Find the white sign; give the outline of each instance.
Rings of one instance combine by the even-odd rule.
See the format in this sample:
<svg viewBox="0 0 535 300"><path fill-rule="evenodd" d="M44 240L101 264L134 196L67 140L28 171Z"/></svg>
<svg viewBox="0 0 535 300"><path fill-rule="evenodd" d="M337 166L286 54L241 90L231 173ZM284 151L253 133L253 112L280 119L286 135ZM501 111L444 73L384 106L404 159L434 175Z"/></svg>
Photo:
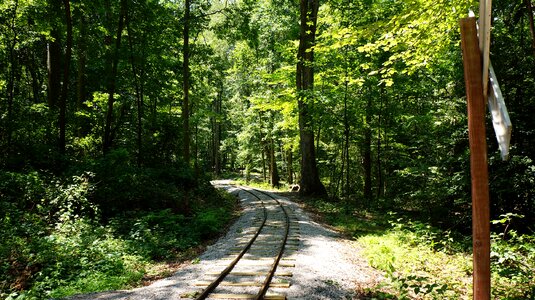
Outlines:
<svg viewBox="0 0 535 300"><path fill-rule="evenodd" d="M490 50L491 0L480 0L480 18L477 26L479 39L480 49L482 55L483 71L483 95L487 98L489 110L492 116L492 121L501 154L502 160L507 160L509 156L509 149L512 130L512 126L502 93L498 84L497 78L489 58ZM469 17L475 17L474 11L469 10ZM489 81L491 89L488 89Z"/></svg>
<svg viewBox="0 0 535 300"><path fill-rule="evenodd" d="M492 4L492 0L480 0L479 11L479 44L482 57L482 63L483 67L482 72L483 94L486 99L488 92L489 70L490 58L489 60L490 48L490 40Z"/></svg>
<svg viewBox="0 0 535 300"><path fill-rule="evenodd" d="M488 95L488 104L489 110L492 115L492 122L500 150L502 159L507 161L509 154L509 148L512 130L512 126L506 106L493 68L489 61L490 81L490 87Z"/></svg>

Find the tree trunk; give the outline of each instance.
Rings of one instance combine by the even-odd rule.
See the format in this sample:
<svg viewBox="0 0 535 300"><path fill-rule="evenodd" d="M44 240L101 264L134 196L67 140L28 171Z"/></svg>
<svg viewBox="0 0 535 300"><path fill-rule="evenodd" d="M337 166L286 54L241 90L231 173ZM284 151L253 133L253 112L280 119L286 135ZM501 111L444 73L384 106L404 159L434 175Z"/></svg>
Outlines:
<svg viewBox="0 0 535 300"><path fill-rule="evenodd" d="M371 95L368 95L367 104L366 110L364 139L363 156L364 180L364 197L367 202L371 201L372 195L372 160L371 145L372 141L371 122L371 107L372 103L371 99Z"/></svg>
<svg viewBox="0 0 535 300"><path fill-rule="evenodd" d="M245 172L246 183L247 185L250 181L250 179L251 163L252 159L250 153L247 157L246 161Z"/></svg>
<svg viewBox="0 0 535 300"><path fill-rule="evenodd" d="M382 145L381 146L382 139L381 134L382 136L382 121L383 105L384 87L381 87L380 102L380 110L378 118L377 133L377 164L376 162L377 170L377 197L380 198L383 196L383 181L382 160L382 153L381 149Z"/></svg>
<svg viewBox="0 0 535 300"><path fill-rule="evenodd" d="M52 30L51 34L54 39L53 41L48 42L47 51L47 59L48 81L48 92L47 94L49 107L54 108L56 107L60 97L61 89L61 54L60 35L59 30L56 28Z"/></svg>
<svg viewBox="0 0 535 300"><path fill-rule="evenodd" d="M182 110L183 132L183 158L186 164L189 165L190 159L190 139L189 116L189 95L190 81L189 58L189 43L190 9L190 0L185 0L184 24L183 35L183 97Z"/></svg>
<svg viewBox="0 0 535 300"><path fill-rule="evenodd" d="M34 55L31 55L30 61L31 59L29 70L31 78L32 86L32 92L34 103L40 103L40 98L39 96L41 88L40 86L39 79L38 69L39 67L36 61L38 61L37 60Z"/></svg>
<svg viewBox="0 0 535 300"><path fill-rule="evenodd" d="M533 10L531 2L531 0L525 0L525 4L527 8L529 22L531 38L532 38L532 49L534 57L535 57L535 26L533 14Z"/></svg>
<svg viewBox="0 0 535 300"><path fill-rule="evenodd" d="M68 94L69 86L69 79L70 65L72 50L72 22L70 4L70 0L64 0L65 15L67 28L66 46L64 63L63 76L63 83L61 92L61 96L59 106L59 129L60 133L59 140L59 150L61 154L65 154L66 140L66 111Z"/></svg>
<svg viewBox="0 0 535 300"><path fill-rule="evenodd" d="M318 127L316 137L316 143L315 148L316 154L319 151L320 143L322 124L321 119L320 121L317 127Z"/></svg>
<svg viewBox="0 0 535 300"><path fill-rule="evenodd" d="M87 57L87 53L86 34L87 34L85 17L81 13L80 20L80 30L78 38L78 49L77 53L78 59L77 82L77 109L81 110L86 99L86 77L85 77Z"/></svg>
<svg viewBox="0 0 535 300"><path fill-rule="evenodd" d="M216 149L215 151L216 145L215 147L216 141L216 136L215 132L216 124L216 117L214 116L210 116L210 122L211 130L210 135L211 133L211 144L208 153L210 153L211 170L215 173L215 163ZM215 99L212 104L212 111L215 115L216 107L216 103L217 99Z"/></svg>
<svg viewBox="0 0 535 300"><path fill-rule="evenodd" d="M266 174L266 166L265 149L265 145L264 147L263 142L261 142L262 146L261 154L262 162L262 172L263 180L265 183L267 179Z"/></svg>
<svg viewBox="0 0 535 300"><path fill-rule="evenodd" d="M104 155L109 151L111 147L113 142L112 129L113 113L114 103L114 95L116 87L116 81L119 58L119 53L121 42L122 33L124 26L124 21L127 11L127 0L121 0L120 7L121 5L120 11L117 34L116 38L116 42L113 59L111 75L109 80L108 93L108 108L106 116L106 121L104 131L103 150Z"/></svg>
<svg viewBox="0 0 535 300"><path fill-rule="evenodd" d="M271 138L270 148L269 153L270 151L270 164L271 174L270 179L272 188L273 187L277 187L277 189L280 185L280 177L278 171L275 154L275 147L274 140L275 139Z"/></svg>
<svg viewBox="0 0 535 300"><path fill-rule="evenodd" d="M18 1L15 1L15 6L13 10L13 14L11 22L11 30L13 33L13 38L10 44L9 49L10 70L9 73L7 87L7 95L8 101L7 120L8 120L7 127L7 146L8 150L11 150L12 143L13 121L13 109L15 90L15 80L16 64L15 49L17 42L17 36L15 27L18 7Z"/></svg>
<svg viewBox="0 0 535 300"><path fill-rule="evenodd" d="M288 171L287 178L288 184L292 185L294 180L293 173L293 155L291 147L287 152L287 157Z"/></svg>
<svg viewBox="0 0 535 300"><path fill-rule="evenodd" d="M313 46L315 41L318 7L319 9L319 0L300 0L300 40L298 52L298 59L296 71L296 82L298 97L299 121L301 160L301 171L300 194L305 195L316 195L323 196L327 194L326 190L319 178L316 162L314 143L313 124L312 116L310 114L310 107L311 103L309 100L313 95L313 85L314 81L313 66L314 57Z"/></svg>
<svg viewBox="0 0 535 300"><path fill-rule="evenodd" d="M346 166L345 175L344 196L349 196L350 192L350 166L349 145L349 141L351 128L350 126L348 112L347 102L348 84L348 80L346 80L345 83L344 106L344 149L343 151L345 156L344 159ZM346 76L347 78L347 73Z"/></svg>
<svg viewBox="0 0 535 300"><path fill-rule="evenodd" d="M267 169L268 169L267 173L267 177L265 180L265 182L271 183L272 170L271 157L270 145L267 140L264 143L263 141L264 146L263 151L264 149L264 154L266 158L267 164Z"/></svg>
<svg viewBox="0 0 535 300"><path fill-rule="evenodd" d="M200 171L198 161L199 144L198 133L198 123L196 123L195 126L194 135L193 154L194 162L195 178L198 178L200 175Z"/></svg>
<svg viewBox="0 0 535 300"><path fill-rule="evenodd" d="M130 26L130 20L127 12L126 19L126 26L128 34L128 39L130 51L130 61L133 75L134 79L134 84L136 96L137 114L136 142L137 148L137 166L140 167L142 163L143 158L142 143L142 127L143 105L143 91L141 85L144 84L140 82L140 76L137 68L136 67L134 55L134 50L132 38L132 34Z"/></svg>
<svg viewBox="0 0 535 300"><path fill-rule="evenodd" d="M221 132L221 121L220 121L222 110L222 101L223 89L222 87L218 94L215 103L215 111L216 115L214 127L214 170L216 175L220 175L221 171L221 156L220 152Z"/></svg>

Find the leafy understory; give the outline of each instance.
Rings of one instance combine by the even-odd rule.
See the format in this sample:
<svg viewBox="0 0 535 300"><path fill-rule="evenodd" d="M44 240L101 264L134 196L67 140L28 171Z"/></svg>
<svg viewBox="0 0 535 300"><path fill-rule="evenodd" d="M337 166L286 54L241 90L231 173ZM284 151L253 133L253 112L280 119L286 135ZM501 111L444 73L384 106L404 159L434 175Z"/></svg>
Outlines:
<svg viewBox="0 0 535 300"><path fill-rule="evenodd" d="M26 210L9 203L1 203L3 214L0 225L3 236L0 246L0 256L3 262L0 266L0 297L10 299L31 299L56 298L82 293L119 289L137 286L144 280L152 280L169 274L171 264L194 258L202 242L218 236L233 215L235 200L230 196L211 189L207 186L195 193L203 193L203 204L196 206L190 216L175 213L168 209L149 211L126 211L105 221L98 218L99 214L98 208L87 200L95 187L91 182L91 174L75 176L67 182L58 181L52 185L46 185L37 174L20 175L4 173L0 193L6 193L6 187L13 188L21 183L28 185L20 187L26 197L42 197L42 203L33 209Z"/></svg>
<svg viewBox="0 0 535 300"><path fill-rule="evenodd" d="M455 231L445 231L432 226L426 222L416 221L393 213L385 215L375 213L363 215L355 212L353 208L349 210L340 203L331 203L317 200L311 207L322 214L327 222L354 238L371 266L385 273L385 281L375 287L362 291L364 295L377 299L472 299L472 274L471 241ZM516 215L506 214L492 223L503 224L506 231L502 234L493 234L491 246L492 290L492 299L530 299L535 297L535 280L533 276L535 269L535 234L519 234L513 230L507 231L507 226Z"/></svg>

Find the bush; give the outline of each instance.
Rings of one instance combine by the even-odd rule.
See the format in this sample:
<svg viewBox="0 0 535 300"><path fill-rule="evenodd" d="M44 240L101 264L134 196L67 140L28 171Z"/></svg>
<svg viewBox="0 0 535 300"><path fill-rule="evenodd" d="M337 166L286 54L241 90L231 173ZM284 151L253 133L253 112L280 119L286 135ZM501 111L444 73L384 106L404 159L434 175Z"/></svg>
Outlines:
<svg viewBox="0 0 535 300"><path fill-rule="evenodd" d="M510 224L513 218L523 218L523 216L509 213L500 216L501 218L492 222L494 225L504 225L504 231L498 234L493 233L491 239L491 255L492 281L501 283L493 287L493 295L501 299L535 299L535 279L532 274L535 274L535 235L520 234L515 230L510 229Z"/></svg>
<svg viewBox="0 0 535 300"><path fill-rule="evenodd" d="M36 200L42 199L46 193L45 189L46 185L41 175L36 172L20 173L0 171L0 203L15 203L18 207L30 209L35 206Z"/></svg>
<svg viewBox="0 0 535 300"><path fill-rule="evenodd" d="M218 192L203 178L194 178L189 170L181 170L170 168L155 169L131 167L124 159L126 154L119 150L111 153L91 166L91 172L85 171L69 177L56 177L35 172L21 173L0 172L0 230L2 234L0 241L0 298L37 299L68 296L73 294L121 288L138 284L153 261L183 259L191 248L220 233L232 216L235 199ZM189 214L179 213L185 198L186 194L190 203ZM101 217L104 210L106 218Z"/></svg>
<svg viewBox="0 0 535 300"><path fill-rule="evenodd" d="M89 202L87 197L93 188L89 183L90 173L72 177L67 183L56 180L43 187L39 194L42 198L32 199L34 208L30 210L18 206L16 202L0 202L1 212L0 227L3 237L0 246L0 296L5 297L10 294L14 297L29 299L37 299L62 296L76 285L80 287L87 285L81 283L92 281L92 286L99 285L106 286L110 284L122 285L139 280L143 273L144 260L139 256L129 253L126 243L114 237L108 229L98 224L93 218L97 213L95 206ZM31 178L25 188L18 191L23 198L35 194L32 184L40 176L19 174L15 178ZM10 182L21 183L23 179ZM101 278L101 283L96 282L96 278Z"/></svg>
<svg viewBox="0 0 535 300"><path fill-rule="evenodd" d="M70 290L80 292L89 291L87 286L92 286L92 291L105 289L111 286L121 286L138 281L143 276L145 261L141 256L130 253L128 246L125 242L114 237L109 229L93 223L85 218L77 220L70 220L57 225L56 230L44 238L44 245L37 254L37 261L43 266L35 277L36 284L29 290L28 295L45 295L49 297L60 297L68 295Z"/></svg>
<svg viewBox="0 0 535 300"><path fill-rule="evenodd" d="M408 299L414 297L429 299L458 299L466 296L470 292L468 274L472 271L469 257L466 253L453 251L462 247L437 229L419 222L405 221L399 218L392 222L393 228L381 234L363 236L358 238L358 243L364 247L363 252L371 266L386 272L389 281L379 288L385 288L395 294L398 299Z"/></svg>
<svg viewBox="0 0 535 300"><path fill-rule="evenodd" d="M169 259L177 255L178 252L198 244L197 239L192 235L186 219L183 215L174 214L168 209L151 212L132 212L122 216L114 218L111 222L112 227L126 240L131 251L149 259L157 260L162 259Z"/></svg>

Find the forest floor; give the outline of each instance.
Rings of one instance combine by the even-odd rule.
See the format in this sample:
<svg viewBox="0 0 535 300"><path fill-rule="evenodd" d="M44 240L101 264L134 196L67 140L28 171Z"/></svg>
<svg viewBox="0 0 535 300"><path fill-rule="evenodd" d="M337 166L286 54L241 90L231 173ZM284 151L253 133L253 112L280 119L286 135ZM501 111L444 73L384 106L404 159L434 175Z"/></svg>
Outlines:
<svg viewBox="0 0 535 300"><path fill-rule="evenodd" d="M299 250L295 255L295 267L290 270L293 274L290 288L280 289L273 289L274 292L287 294L288 299L367 299L366 295L368 290L384 280L383 274L369 266L367 260L361 255L359 246L353 241L321 222L321 217L304 209L304 205L284 197L282 203L294 211L300 224L301 238ZM212 245L207 247L206 251L189 263L180 265L174 274L167 278L155 281L147 286L130 290L112 291L76 296L69 298L77 300L94 299L114 300L121 299L187 299L201 289L194 285L196 281L201 281L207 272L221 269L228 261L223 260L228 250L234 246L234 242L239 233L250 227L257 212L251 203L251 195L239 191L228 185L228 181L216 181L215 185L236 195L240 201L242 212L241 216L232 224L227 233ZM295 194L285 193L285 195L294 198Z"/></svg>

